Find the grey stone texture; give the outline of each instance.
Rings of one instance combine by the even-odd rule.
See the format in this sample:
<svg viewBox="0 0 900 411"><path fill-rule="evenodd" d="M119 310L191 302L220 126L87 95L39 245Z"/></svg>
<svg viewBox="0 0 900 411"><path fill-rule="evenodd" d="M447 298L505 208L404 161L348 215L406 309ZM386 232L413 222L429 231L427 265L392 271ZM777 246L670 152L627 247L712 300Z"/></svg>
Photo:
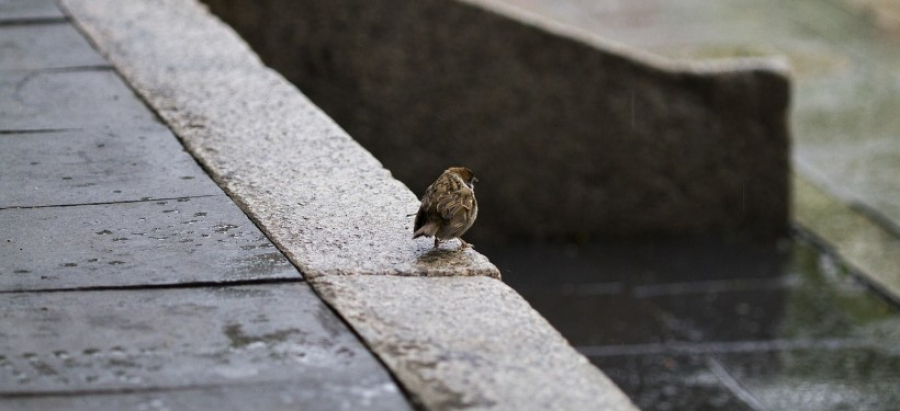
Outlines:
<svg viewBox="0 0 900 411"><path fill-rule="evenodd" d="M93 50L87 42L71 25L64 22L53 24L0 26L0 70L30 70L87 66L108 66L107 62Z"/></svg>
<svg viewBox="0 0 900 411"><path fill-rule="evenodd" d="M708 64L676 63L609 44L589 34L490 0L450 1L383 1L360 4L356 1L208 0L211 9L244 36L266 63L292 81L418 194L448 165L466 165L481 179L479 223L472 228L472 239L498 241L527 237L632 237L702 235L772 239L787 233L789 201L789 141L788 110L790 90L785 64L772 58L738 59Z"/></svg>
<svg viewBox="0 0 900 411"><path fill-rule="evenodd" d="M112 70L100 69L52 71L19 71L3 72L0 76L0 131L20 131L115 126L134 126L160 124ZM116 104L108 104L112 100Z"/></svg>
<svg viewBox="0 0 900 411"><path fill-rule="evenodd" d="M0 23L8 22L12 23L16 22L32 20L59 19L62 20L64 16L54 0L0 0Z"/></svg>
<svg viewBox="0 0 900 411"><path fill-rule="evenodd" d="M575 355L564 338L556 331L513 290L501 282L487 277L460 277L415 278L392 276L328 276L315 278L314 284L320 295L340 312L393 370L415 400L432 410L463 409L546 410L634 410L627 397L581 355Z"/></svg>
<svg viewBox="0 0 900 411"><path fill-rule="evenodd" d="M0 208L105 203L223 194L220 188L213 183L167 129L157 128L125 130L93 129L67 132L45 133L7 134L0 139L0 177L0 190Z"/></svg>
<svg viewBox="0 0 900 411"><path fill-rule="evenodd" d="M141 409L253 409L356 410L360 409L401 410L410 408L385 370L305 283L232 287L126 291L0 294L0 408L7 409ZM73 399L66 394L73 392L86 392Z"/></svg>
<svg viewBox="0 0 900 411"><path fill-rule="evenodd" d="M430 409L541 409L542 405L562 404L571 409L634 410L628 399L551 328L520 297L494 278L500 276L495 266L475 251L430 250L431 242L411 240L412 215L418 206L417 197L285 79L266 68L238 37L195 2L174 1L63 0L64 7L124 76L172 127L193 154L361 336L420 404Z"/></svg>
<svg viewBox="0 0 900 411"><path fill-rule="evenodd" d="M220 195L205 197L186 197L178 199L84 206L0 209L0 291L5 291L205 283L223 283L237 281L283 279L301 279L300 274L227 196Z"/></svg>

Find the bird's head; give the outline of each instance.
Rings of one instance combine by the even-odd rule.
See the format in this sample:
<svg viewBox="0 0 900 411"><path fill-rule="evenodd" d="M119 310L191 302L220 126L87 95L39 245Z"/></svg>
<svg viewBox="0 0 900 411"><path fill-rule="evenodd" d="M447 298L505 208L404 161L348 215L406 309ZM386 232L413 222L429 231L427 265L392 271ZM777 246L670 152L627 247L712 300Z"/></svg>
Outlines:
<svg viewBox="0 0 900 411"><path fill-rule="evenodd" d="M478 179L475 177L473 172L469 169L465 167L451 167L446 170L446 172L453 173L459 176L470 188L474 188L474 183L478 182Z"/></svg>

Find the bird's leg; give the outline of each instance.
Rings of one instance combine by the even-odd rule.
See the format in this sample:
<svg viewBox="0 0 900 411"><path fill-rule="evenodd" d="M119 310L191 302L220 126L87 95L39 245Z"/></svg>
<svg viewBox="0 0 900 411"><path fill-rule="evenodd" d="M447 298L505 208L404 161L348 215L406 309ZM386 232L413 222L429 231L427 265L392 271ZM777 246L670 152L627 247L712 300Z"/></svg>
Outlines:
<svg viewBox="0 0 900 411"><path fill-rule="evenodd" d="M438 249L440 244L440 240L436 237L435 236L434 243L434 248L437 249Z"/></svg>
<svg viewBox="0 0 900 411"><path fill-rule="evenodd" d="M458 238L461 243L460 249L465 249L474 248L474 246L472 244L468 243L460 237L461 238Z"/></svg>

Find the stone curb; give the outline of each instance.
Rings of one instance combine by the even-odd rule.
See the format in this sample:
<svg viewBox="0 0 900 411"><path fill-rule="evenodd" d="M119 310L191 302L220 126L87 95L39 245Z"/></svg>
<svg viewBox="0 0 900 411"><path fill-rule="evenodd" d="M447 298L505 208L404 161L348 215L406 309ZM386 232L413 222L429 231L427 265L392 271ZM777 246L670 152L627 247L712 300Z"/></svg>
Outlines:
<svg viewBox="0 0 900 411"><path fill-rule="evenodd" d="M63 6L83 31L179 136L189 151L302 272L318 293L344 317L404 385L414 401L428 409L568 409L635 410L626 396L572 347L517 294L499 281L498 269L478 252L430 251L430 242L410 240L411 217L417 206L416 196L286 80L266 67L235 34L194 1L62 0Z"/></svg>

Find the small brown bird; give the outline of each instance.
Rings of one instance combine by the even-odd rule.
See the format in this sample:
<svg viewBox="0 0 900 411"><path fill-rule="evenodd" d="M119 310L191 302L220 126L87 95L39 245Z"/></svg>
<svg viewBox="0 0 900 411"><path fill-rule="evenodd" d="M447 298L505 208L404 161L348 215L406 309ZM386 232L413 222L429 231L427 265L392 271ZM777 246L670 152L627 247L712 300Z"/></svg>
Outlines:
<svg viewBox="0 0 900 411"><path fill-rule="evenodd" d="M433 183L428 187L422 198L420 207L415 219L413 239L423 236L434 237L434 247L438 248L441 241L459 238L462 249L472 247L460 237L473 225L477 217L478 207L474 192L474 183L478 181L470 169L463 167L450 167Z"/></svg>

